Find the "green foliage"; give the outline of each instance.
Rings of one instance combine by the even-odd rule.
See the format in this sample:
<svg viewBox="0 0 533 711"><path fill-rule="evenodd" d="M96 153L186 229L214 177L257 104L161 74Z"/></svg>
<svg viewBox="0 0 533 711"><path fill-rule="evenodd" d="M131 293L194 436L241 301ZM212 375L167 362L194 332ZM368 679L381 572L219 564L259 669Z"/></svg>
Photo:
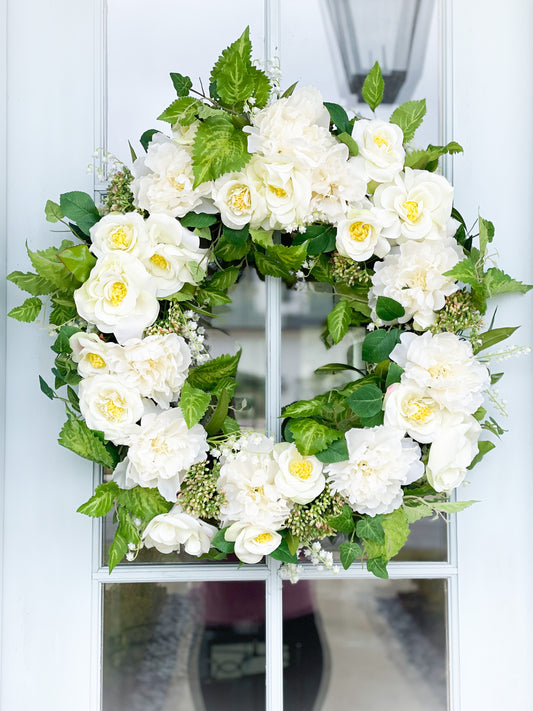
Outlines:
<svg viewBox="0 0 533 711"><path fill-rule="evenodd" d="M347 398L347 403L355 414L362 418L366 418L373 417L382 411L383 394L380 388L373 384L365 384Z"/></svg>
<svg viewBox="0 0 533 711"><path fill-rule="evenodd" d="M479 502L473 500L467 501L443 502L435 503L431 504L436 511L447 513L456 513L464 510L474 504Z"/></svg>
<svg viewBox="0 0 533 711"><path fill-rule="evenodd" d="M42 301L37 297L30 297L24 301L22 305L12 309L8 312L8 316L22 322L33 322L38 316L42 307Z"/></svg>
<svg viewBox="0 0 533 711"><path fill-rule="evenodd" d="M106 515L111 509L119 491L119 486L113 481L97 485L94 495L77 509L77 512L92 517L101 517Z"/></svg>
<svg viewBox="0 0 533 711"><path fill-rule="evenodd" d="M80 283L66 267L59 258L59 254L74 246L74 243L69 240L64 240L61 244L59 248L51 247L44 250L38 250L34 252L27 247L28 255L33 266L38 275L52 285L57 290L71 293L80 286Z"/></svg>
<svg viewBox="0 0 533 711"><path fill-rule="evenodd" d="M334 442L326 449L319 452L315 455L322 463L332 463L349 460L349 455L347 447L346 439L343 437Z"/></svg>
<svg viewBox="0 0 533 711"><path fill-rule="evenodd" d="M152 140L154 135L161 132L156 129L148 129L142 134L139 141L146 153L149 145Z"/></svg>
<svg viewBox="0 0 533 711"><path fill-rule="evenodd" d="M367 570L377 577L383 579L388 579L389 577L387 569L387 562L388 562L386 558L378 557L380 558L369 558L366 563L367 567Z"/></svg>
<svg viewBox="0 0 533 711"><path fill-rule="evenodd" d="M411 524L423 518L435 515L434 514L434 511L430 504L423 503L418 503L413 506L409 505L405 505L404 507L407 523Z"/></svg>
<svg viewBox="0 0 533 711"><path fill-rule="evenodd" d="M180 98L188 96L189 92L192 87L192 82L190 78L179 73L175 73L171 72L170 77L177 94Z"/></svg>
<svg viewBox="0 0 533 711"><path fill-rule="evenodd" d="M353 519L353 511L349 505L345 504L342 509L342 511L339 515L330 517L328 519L328 525L340 533L349 534L353 531L355 527Z"/></svg>
<svg viewBox="0 0 533 711"><path fill-rule="evenodd" d="M96 258L90 253L86 244L82 244L67 248L58 254L58 258L79 282L85 282L88 278L92 269L96 263Z"/></svg>
<svg viewBox="0 0 533 711"><path fill-rule="evenodd" d="M65 423L60 433L58 441L61 445L72 451L80 456L95 462L109 468L113 468L117 463L116 449L113 445L104 443L101 437L98 433L88 428L84 421L73 419L68 419Z"/></svg>
<svg viewBox="0 0 533 711"><path fill-rule="evenodd" d="M157 488L148 488L136 486L130 489L119 489L117 495L117 499L120 505L124 507L133 518L139 518L148 523L155 516L169 512L173 504L165 499L160 493Z"/></svg>
<svg viewBox="0 0 533 711"><path fill-rule="evenodd" d="M311 418L305 418L291 421L290 425L296 446L301 455L310 455L315 454L325 449L334 441L342 437L342 433L336 429L322 424Z"/></svg>
<svg viewBox="0 0 533 711"><path fill-rule="evenodd" d="M362 89L362 97L366 104L374 111L382 102L384 90L384 82L380 66L378 62L376 62L365 79Z"/></svg>
<svg viewBox="0 0 533 711"><path fill-rule="evenodd" d="M439 157L446 154L454 154L463 152L463 148L457 142L453 141L444 146L437 146L429 145L426 150L416 150L407 154L405 161L405 166L415 169L424 169L434 171L438 166Z"/></svg>
<svg viewBox="0 0 533 711"><path fill-rule="evenodd" d="M306 243L307 254L311 256L316 256L333 251L336 245L336 228L331 225L310 225L305 232L297 234L293 241L293 245L303 244Z"/></svg>
<svg viewBox="0 0 533 711"><path fill-rule="evenodd" d="M385 544L385 532L383 526L384 515L377 515L372 517L365 514L357 523L356 528L356 534L360 539L364 539L368 542L372 542L378 544Z"/></svg>
<svg viewBox="0 0 533 711"><path fill-rule="evenodd" d="M400 382L402 373L403 374L404 370L399 365L394 362L390 362L387 373L385 384L385 390L392 384Z"/></svg>
<svg viewBox="0 0 533 711"><path fill-rule="evenodd" d="M348 331L351 321L352 313L352 309L349 303L345 300L340 300L327 316L327 326L334 343L339 343Z"/></svg>
<svg viewBox="0 0 533 711"><path fill-rule="evenodd" d="M19 271L13 271L7 277L7 279L16 285L20 289L29 293L34 296L49 294L55 291L54 285L42 277L36 274L30 272L26 273Z"/></svg>
<svg viewBox="0 0 533 711"><path fill-rule="evenodd" d="M357 143L349 133L344 132L337 135L337 139L348 147L349 151L349 154L351 157L359 155L359 148Z"/></svg>
<svg viewBox="0 0 533 711"><path fill-rule="evenodd" d="M377 316L384 321L393 321L404 316L405 314L405 308L398 302L391 298L383 296L378 296L377 300L376 309Z"/></svg>
<svg viewBox="0 0 533 711"><path fill-rule="evenodd" d="M282 540L277 549L274 550L269 556L275 560L278 560L285 563L292 564L298 564L298 559L295 552L291 552L287 538L288 531L283 531L282 536Z"/></svg>
<svg viewBox="0 0 533 711"><path fill-rule="evenodd" d="M480 250L481 256L485 255L487 245L492 241L495 233L495 229L493 223L479 216L479 232Z"/></svg>
<svg viewBox="0 0 533 711"><path fill-rule="evenodd" d="M196 120L203 103L199 100L188 96L174 100L157 118L172 125L178 123L184 126L189 126Z"/></svg>
<svg viewBox="0 0 533 711"><path fill-rule="evenodd" d="M117 512L118 518L118 524L113 541L110 547L108 561L109 569L110 573L124 557L129 549L129 543L133 544L137 547L140 543L140 536L127 511L123 507L119 507Z"/></svg>
<svg viewBox="0 0 533 711"><path fill-rule="evenodd" d="M324 106L329 112L331 121L336 127L338 133L346 133L351 134L352 126L347 114L344 108L336 103L324 102Z"/></svg>
<svg viewBox="0 0 533 711"><path fill-rule="evenodd" d="M224 388L219 392L217 405L209 421L205 427L208 436L213 436L220 431L228 414L228 410L232 395L232 389Z"/></svg>
<svg viewBox="0 0 533 711"><path fill-rule="evenodd" d="M484 440L480 440L478 443L478 452L470 464L467 468L472 469L488 452L492 450L495 446L493 442Z"/></svg>
<svg viewBox="0 0 533 711"><path fill-rule="evenodd" d="M48 199L45 206L45 213L47 221L52 223L56 223L65 217L60 205Z"/></svg>
<svg viewBox="0 0 533 711"><path fill-rule="evenodd" d="M357 543L349 541L345 541L339 545L340 560L342 565L346 571L358 557L362 555L362 549Z"/></svg>
<svg viewBox="0 0 533 711"><path fill-rule="evenodd" d="M189 373L187 381L193 387L208 391L212 390L219 382L223 377L235 377L241 353L240 349L236 355L222 355L192 369Z"/></svg>
<svg viewBox="0 0 533 711"><path fill-rule="evenodd" d="M384 533L384 542L380 543L370 540L365 541L365 554L370 558L382 558L389 560L399 552L405 544L408 538L410 531L406 512L403 508L399 508L391 513L384 515L381 523Z"/></svg>
<svg viewBox="0 0 533 711"><path fill-rule="evenodd" d="M475 340L475 344L473 348L474 353L478 353L485 349L493 346L511 336L519 327L507 327L501 328L493 329L477 335Z"/></svg>
<svg viewBox="0 0 533 711"><path fill-rule="evenodd" d="M404 142L406 143L412 140L417 129L421 124L426 113L426 101L425 99L417 101L415 100L405 102L395 109L390 118L390 122L399 126L402 130L404 137Z"/></svg>
<svg viewBox="0 0 533 711"><path fill-rule="evenodd" d="M187 425L190 428L201 420L207 409L211 399L211 395L203 390L192 386L189 382L185 382L181 390L179 405L181 409Z"/></svg>
<svg viewBox="0 0 533 711"><path fill-rule="evenodd" d="M41 392L47 396L51 401L55 398L55 394L53 390L40 375L39 378L39 383Z"/></svg>
<svg viewBox="0 0 533 711"><path fill-rule="evenodd" d="M65 193L60 195L60 209L66 217L74 222L84 233L89 234L90 228L100 220L100 215L93 199L87 193L76 191Z"/></svg>
<svg viewBox="0 0 533 711"><path fill-rule="evenodd" d="M241 170L252 156L247 149L247 135L233 123L229 115L225 114L208 118L199 125L194 141L193 152L193 171L195 179L194 184L195 188L203 182L215 179L228 172Z"/></svg>
<svg viewBox="0 0 533 711"><path fill-rule="evenodd" d="M387 359L394 348L400 341L401 331L397 329L386 330L382 329L378 329L368 333L363 342L362 347L362 357L365 362L377 363Z"/></svg>
<svg viewBox="0 0 533 711"><path fill-rule="evenodd" d="M224 225L223 228L223 234L228 243L232 244L233 246L242 247L248 239L249 229L247 225L239 230L232 229Z"/></svg>
<svg viewBox="0 0 533 711"><path fill-rule="evenodd" d="M225 534L229 527L227 526L216 533L211 543L212 548L214 548L224 553L234 553L234 541L226 541Z"/></svg>

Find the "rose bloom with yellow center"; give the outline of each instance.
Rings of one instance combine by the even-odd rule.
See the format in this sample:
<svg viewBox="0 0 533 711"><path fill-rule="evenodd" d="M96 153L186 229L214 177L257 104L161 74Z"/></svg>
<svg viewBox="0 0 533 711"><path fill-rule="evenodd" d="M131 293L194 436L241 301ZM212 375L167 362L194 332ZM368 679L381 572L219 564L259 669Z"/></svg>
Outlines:
<svg viewBox="0 0 533 711"><path fill-rule="evenodd" d="M253 564L257 563L266 555L270 554L281 544L282 536L273 529L267 528L246 522L240 521L233 524L225 531L225 540L235 542L235 554L243 563Z"/></svg>
<svg viewBox="0 0 533 711"><path fill-rule="evenodd" d="M355 209L349 211L347 217L338 223L336 242L336 247L339 254L357 261L364 261L375 255L382 258L389 252L391 247L389 242L382 234L382 225L377 213L369 209Z"/></svg>
<svg viewBox="0 0 533 711"><path fill-rule="evenodd" d="M274 446L273 456L279 467L279 470L275 477L275 485L278 491L290 502L301 504L305 504L315 499L323 490L325 486L325 478L323 474L323 464L314 456L302 456L293 443L281 443Z"/></svg>

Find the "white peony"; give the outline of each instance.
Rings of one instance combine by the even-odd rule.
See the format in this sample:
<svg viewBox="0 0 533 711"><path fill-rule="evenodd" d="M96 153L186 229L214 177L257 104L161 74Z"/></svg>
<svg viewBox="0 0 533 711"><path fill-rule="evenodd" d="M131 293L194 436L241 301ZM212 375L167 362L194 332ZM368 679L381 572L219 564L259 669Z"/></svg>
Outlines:
<svg viewBox="0 0 533 711"><path fill-rule="evenodd" d="M123 349L115 343L106 343L95 333L88 333L79 330L70 337L69 344L72 350L72 358L78 365L78 373L85 378L94 375L123 373L128 367L124 355Z"/></svg>
<svg viewBox="0 0 533 711"><path fill-rule="evenodd" d="M364 261L375 255L382 258L390 251L390 242L382 236L382 225L376 212L369 209L352 209L348 213L346 218L339 221L337 228L336 245L337 250L341 255L357 261Z"/></svg>
<svg viewBox="0 0 533 711"><path fill-rule="evenodd" d="M366 172L371 180L381 183L392 181L403 168L405 156L403 145L403 132L397 125L379 120L372 120L362 119L354 122L352 136L358 145L360 156L364 159Z"/></svg>
<svg viewBox="0 0 533 711"><path fill-rule="evenodd" d="M264 197L260 194L254 181L245 171L240 173L227 173L215 181L212 193L212 198L221 215L222 222L231 229L240 230L248 223L253 228L260 226L267 216L266 203Z"/></svg>
<svg viewBox="0 0 533 711"><path fill-rule="evenodd" d="M443 275L462 259L459 246L452 237L441 241L407 242L392 249L382 262L377 262L374 267L375 273L372 278L372 286L369 292L369 304L373 310L373 319L377 321L375 310L378 296L385 296L396 300L405 308L405 315L397 320L401 323L408 322L412 317L416 330L427 329L435 320L435 312L443 308L445 303L445 297L455 292L459 287L455 278Z"/></svg>
<svg viewBox="0 0 533 711"><path fill-rule="evenodd" d="M105 438L112 441L116 444L127 444L138 429L137 423L145 413L145 404L137 390L128 386L118 377L111 375L95 375L83 379L79 385L79 401L80 409L88 427L94 430L103 432Z"/></svg>
<svg viewBox="0 0 533 711"><path fill-rule="evenodd" d="M466 416L462 422L449 427L444 428L437 433L430 448L428 462L426 468L427 479L436 491L448 491L460 485L464 480L468 467L478 452L478 442L481 432L481 427L478 421L472 416Z"/></svg>
<svg viewBox="0 0 533 711"><path fill-rule="evenodd" d="M149 253L149 241L143 217L135 211L124 214L109 214L105 216L90 229L90 234L92 243L91 250L97 257L101 257L105 254L117 252L125 252L142 260Z"/></svg>
<svg viewBox="0 0 533 711"><path fill-rule="evenodd" d="M366 429L352 429L345 433L350 460L326 465L325 469L331 490L344 496L354 511L372 516L392 512L401 505L403 496L402 486L411 483L423 475L424 467L420 459L420 446L412 440L404 437L402 431L383 425Z"/></svg>
<svg viewBox="0 0 533 711"><path fill-rule="evenodd" d="M422 170L414 170L406 167L405 172L400 173L394 178L394 182L378 186L374 194L374 202L377 209L382 211L382 218L386 226L384 233L390 239L396 240L400 243L407 240L440 239L447 237L447 224L451 216L453 196L453 188L445 177Z"/></svg>
<svg viewBox="0 0 533 711"><path fill-rule="evenodd" d="M402 333L400 343L391 351L390 358L404 369L404 378L416 383L420 388L427 388L432 398L450 411L468 414L474 413L483 402L483 391L490 386L490 376L486 367L476 360L470 342L460 338L452 333L440 333L433 335L428 332L421 335L410 333Z"/></svg>
<svg viewBox="0 0 533 711"><path fill-rule="evenodd" d="M250 564L258 563L262 557L271 553L278 547L282 540L281 535L271 528L239 521L230 526L225 533L225 539L228 541L235 541L235 554L242 562Z"/></svg>
<svg viewBox="0 0 533 711"><path fill-rule="evenodd" d="M176 407L161 412L145 414L135 435L130 438L128 456L115 469L114 478L121 488L129 489L137 485L149 488L157 487L162 496L169 501L176 501L181 482L190 467L204 460L208 449L207 434L204 428L198 423L189 429L180 409Z"/></svg>
<svg viewBox="0 0 533 711"><path fill-rule="evenodd" d="M143 534L143 543L146 548L154 547L160 552L165 554L180 550L180 546L183 545L186 553L198 557L208 552L211 546L211 542L217 532L217 528L182 511L179 505L175 505L169 513L157 515L148 523Z"/></svg>
<svg viewBox="0 0 533 711"><path fill-rule="evenodd" d="M274 446L273 457L278 464L279 470L275 477L275 484L279 492L287 499L295 503L304 504L311 502L322 492L325 486L325 478L323 474L323 464L314 456L302 456L293 443L281 443Z"/></svg>
<svg viewBox="0 0 533 711"><path fill-rule="evenodd" d="M104 333L113 333L121 344L130 338L141 337L143 330L154 322L159 312L159 304L156 297L156 286L148 273L140 261L128 253L118 252L113 254L108 254L98 260L89 277L80 288L74 292L74 298L79 315L87 321L96 325L98 329Z"/></svg>

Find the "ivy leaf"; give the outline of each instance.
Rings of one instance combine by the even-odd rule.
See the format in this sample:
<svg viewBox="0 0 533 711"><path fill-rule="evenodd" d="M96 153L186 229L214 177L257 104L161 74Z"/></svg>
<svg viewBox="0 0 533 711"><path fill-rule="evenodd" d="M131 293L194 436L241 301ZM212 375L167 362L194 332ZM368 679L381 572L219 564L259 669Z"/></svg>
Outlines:
<svg viewBox="0 0 533 711"><path fill-rule="evenodd" d="M474 353L476 354L485 349L491 347L504 340L510 337L519 327L505 327L503 328L492 329L476 336L473 349Z"/></svg>
<svg viewBox="0 0 533 711"><path fill-rule="evenodd" d="M125 556L129 549L129 543L133 543L137 546L140 542L140 538L138 532L126 510L119 506L118 513L119 519L113 542L110 547L108 561L109 569L110 573L115 567Z"/></svg>
<svg viewBox="0 0 533 711"><path fill-rule="evenodd" d="M250 69L252 68L251 59L252 46L249 36L249 27L247 27L239 38L223 51L212 70L210 79L211 83L216 83L216 89L222 104L241 111L245 100L252 95L254 88L254 80L251 75Z"/></svg>
<svg viewBox="0 0 533 711"><path fill-rule="evenodd" d="M96 263L96 259L89 250L86 244L82 244L67 248L58 254L59 259L78 281L85 282L88 278L92 269Z"/></svg>
<svg viewBox="0 0 533 711"><path fill-rule="evenodd" d="M352 309L349 303L345 300L340 300L327 316L327 324L329 332L335 344L339 343L348 331L351 321L352 313Z"/></svg>
<svg viewBox="0 0 533 711"><path fill-rule="evenodd" d="M399 302L391 298L383 296L378 296L377 300L376 309L377 316L384 321L393 321L404 316L405 314L405 309Z"/></svg>
<svg viewBox="0 0 533 711"><path fill-rule="evenodd" d="M356 542L345 541L339 545L340 560L342 565L346 571L358 557L362 555L362 549Z"/></svg>
<svg viewBox="0 0 533 711"><path fill-rule="evenodd" d="M191 370L186 381L192 386L204 390L212 390L222 378L235 376L241 354L241 349L234 356L226 354L213 359Z"/></svg>
<svg viewBox="0 0 533 711"><path fill-rule="evenodd" d="M345 438L344 437L334 442L326 449L314 455L323 463L334 463L349 460L349 455Z"/></svg>
<svg viewBox="0 0 533 711"><path fill-rule="evenodd" d="M385 536L384 542L380 544L370 540L365 541L365 554L370 558L382 558L389 560L399 552L407 541L410 531L406 513L403 507L383 516L382 525Z"/></svg>
<svg viewBox="0 0 533 711"><path fill-rule="evenodd" d="M194 122L202 106L202 102L197 99L186 96L173 101L156 119L164 121L172 125L178 123L183 126L189 126Z"/></svg>
<svg viewBox="0 0 533 711"><path fill-rule="evenodd" d="M379 63L376 60L376 62L365 79L362 89L362 97L366 104L374 111L377 107L382 102L384 90L384 81Z"/></svg>
<svg viewBox="0 0 533 711"><path fill-rule="evenodd" d="M229 527L229 525L217 532L211 542L211 546L216 549L224 553L233 553L234 551L235 541L227 541L225 538L225 533Z"/></svg>
<svg viewBox="0 0 533 711"><path fill-rule="evenodd" d="M432 504L433 508L438 511L446 513L456 513L466 509L467 508L476 503L479 503L475 500L471 500L467 501L462 501L450 502L436 503Z"/></svg>
<svg viewBox="0 0 533 711"><path fill-rule="evenodd" d="M100 215L92 197L86 193L78 191L65 193L60 195L60 208L66 217L74 222L84 233L89 234L90 228L100 220Z"/></svg>
<svg viewBox="0 0 533 711"><path fill-rule="evenodd" d="M147 129L140 137L139 141L145 152L147 152L149 145L153 138L156 133L161 133L156 129Z"/></svg>
<svg viewBox="0 0 533 711"><path fill-rule="evenodd" d="M180 395L179 405L183 414L184 418L189 429L200 421L208 408L211 398L210 394L201 389L193 387L187 380L182 387Z"/></svg>
<svg viewBox="0 0 533 711"><path fill-rule="evenodd" d="M193 152L193 172L195 177L194 188L206 181L214 180L225 173L242 170L251 157L247 149L247 135L239 128L234 125L229 115L222 115L208 118L199 125L194 141Z"/></svg>
<svg viewBox="0 0 533 711"><path fill-rule="evenodd" d="M484 284L486 288L488 298L499 294L508 293L526 293L533 288L533 285L528 285L512 278L499 268L491 267L486 272L484 276Z"/></svg>
<svg viewBox="0 0 533 711"><path fill-rule="evenodd" d="M336 440L343 436L341 432L335 429L325 426L310 418L291 420L290 426L296 446L301 455L312 455L323 450Z"/></svg>
<svg viewBox="0 0 533 711"><path fill-rule="evenodd" d="M80 456L95 462L109 468L114 468L117 463L117 458L115 452L111 449L112 445L106 445L95 431L89 429L83 421L79 420L69 419L64 425L60 433L58 441L61 445L69 449Z"/></svg>
<svg viewBox="0 0 533 711"><path fill-rule="evenodd" d="M384 558L369 558L366 563L367 567L367 570L373 574L377 577L383 579L388 579L389 577L386 566L388 561Z"/></svg>
<svg viewBox="0 0 533 711"><path fill-rule="evenodd" d="M9 311L8 316L22 322L31 322L35 320L41 311L42 305L42 301L37 297L30 297L24 301L22 305L14 308Z"/></svg>
<svg viewBox="0 0 533 711"><path fill-rule="evenodd" d="M62 211L60 205L48 199L45 206L45 213L47 222L56 223L65 217Z"/></svg>
<svg viewBox="0 0 533 711"><path fill-rule="evenodd" d="M349 534L354 530L355 526L353 520L353 512L350 506L346 504L343 507L341 514L332 517L328 517L327 522L330 527L343 534Z"/></svg>
<svg viewBox="0 0 533 711"><path fill-rule="evenodd" d="M177 94L180 98L188 96L189 92L192 87L192 82L190 78L179 73L175 73L171 72L170 77Z"/></svg>
<svg viewBox="0 0 533 711"><path fill-rule="evenodd" d="M397 329L386 330L382 329L378 329L367 334L362 345L362 359L367 362L378 363L388 359L390 354L394 348L400 341L401 331Z"/></svg>
<svg viewBox="0 0 533 711"><path fill-rule="evenodd" d="M164 513L168 513L174 504L165 499L161 494L157 488L149 488L138 486L129 489L120 489L118 493L118 500L121 506L124 506L131 515L136 518L140 518L145 521L149 521L156 516Z"/></svg>
<svg viewBox="0 0 533 711"><path fill-rule="evenodd" d="M324 102L324 106L329 112L331 121L336 127L339 133L346 133L351 134L352 126L344 108L336 103Z"/></svg>
<svg viewBox="0 0 533 711"><path fill-rule="evenodd" d="M352 411L360 417L365 418L373 417L382 411L383 394L380 388L372 384L366 384L359 388L351 395L347 398L347 402Z"/></svg>
<svg viewBox="0 0 533 711"><path fill-rule="evenodd" d="M425 99L417 101L415 100L405 102L395 109L390 118L390 122L399 126L402 130L405 143L411 141L417 129L421 124L426 113L426 101Z"/></svg>
<svg viewBox="0 0 533 711"><path fill-rule="evenodd" d="M107 515L113 506L114 501L119 489L118 485L114 481L110 481L97 486L94 495L86 502L78 507L77 512L92 517L101 517Z"/></svg>
<svg viewBox="0 0 533 711"><path fill-rule="evenodd" d="M376 543L381 544L385 543L385 532L382 525L383 515L377 515L372 517L365 515L357 522L356 529L356 533L359 538Z"/></svg>
<svg viewBox="0 0 533 711"><path fill-rule="evenodd" d="M13 283L19 288L29 293L33 296L37 296L52 293L55 289L54 285L42 277L36 274L30 272L26 273L19 271L13 271L6 278Z"/></svg>

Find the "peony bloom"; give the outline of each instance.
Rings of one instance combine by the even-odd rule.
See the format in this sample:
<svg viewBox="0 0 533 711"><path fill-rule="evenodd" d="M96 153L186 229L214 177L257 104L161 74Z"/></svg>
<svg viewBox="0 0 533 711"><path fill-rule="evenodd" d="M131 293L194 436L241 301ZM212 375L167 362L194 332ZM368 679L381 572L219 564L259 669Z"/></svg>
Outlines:
<svg viewBox="0 0 533 711"><path fill-rule="evenodd" d="M105 438L112 441L116 444L127 444L137 431L138 427L136 423L140 420L145 411L145 403L136 389L129 387L118 377L111 375L95 375L83 379L79 385L79 401L80 409L88 427L94 430L103 432Z"/></svg>
<svg viewBox="0 0 533 711"><path fill-rule="evenodd" d="M447 224L451 216L453 196L453 188L445 177L422 170L415 170L405 167L405 172L399 173L392 183L379 185L374 194L374 202L377 209L382 211L382 218L386 227L383 233L390 239L396 240L400 243L408 240L441 239L447 237Z"/></svg>
<svg viewBox="0 0 533 711"><path fill-rule="evenodd" d="M78 314L87 321L96 325L98 329L104 333L114 333L119 343L123 343L130 338L141 337L144 329L154 322L159 312L159 304L156 297L156 287L152 279L140 261L128 253L119 252L112 254L108 254L98 260L87 281L73 293Z"/></svg>
<svg viewBox="0 0 533 711"><path fill-rule="evenodd" d="M345 435L348 447L349 460L326 465L325 469L331 490L340 494L345 498L355 512L372 516L392 512L401 505L403 496L402 486L411 483L423 475L424 467L420 459L420 448L413 440L404 437L402 431L385 425L366 429L350 429Z"/></svg>
<svg viewBox="0 0 533 711"><path fill-rule="evenodd" d="M225 533L225 539L228 541L235 541L235 554L243 563L254 564L259 562L263 556L271 553L278 547L282 540L281 535L271 528L239 521L230 526Z"/></svg>
<svg viewBox="0 0 533 711"><path fill-rule="evenodd" d="M403 145L403 132L397 125L379 120L372 120L362 119L354 122L352 136L359 146L359 155L365 160L365 169L370 179L379 183L391 182L403 168L405 156Z"/></svg>
<svg viewBox="0 0 533 711"><path fill-rule="evenodd" d="M146 548L154 547L160 552L165 554L180 550L180 546L183 545L186 553L198 557L208 552L211 546L211 542L217 532L217 528L182 511L179 505L175 505L169 513L157 515L148 523L143 534L143 542Z"/></svg>
<svg viewBox="0 0 533 711"><path fill-rule="evenodd" d="M90 229L91 242L91 251L99 258L106 254L118 252L127 253L142 260L149 252L149 241L144 221L141 215L135 212L131 212L124 214L109 214L105 216Z"/></svg>
<svg viewBox="0 0 533 711"><path fill-rule="evenodd" d="M115 468L114 479L121 488L129 489L137 485L149 488L157 487L162 496L169 501L176 501L181 482L189 468L205 459L208 448L206 431L199 423L189 429L179 408L172 408L161 412L145 414L135 435L130 438L128 456Z"/></svg>
<svg viewBox="0 0 533 711"><path fill-rule="evenodd" d="M421 335L410 333L402 334L401 341L390 354L390 358L404 369L403 379L416 383L421 388L427 388L430 396L442 406L453 412L473 414L483 402L483 391L490 386L490 378L487 368L475 359L470 342L462 339L452 333L440 333L433 335L427 332Z"/></svg>
<svg viewBox="0 0 533 711"><path fill-rule="evenodd" d="M419 243L411 241L394 248L382 261L375 264L375 273L372 278L373 285L369 292L369 304L373 310L373 320L378 321L375 311L378 296L385 296L396 300L405 308L405 315L397 320L403 324L412 318L416 329L427 329L435 320L435 312L444 307L445 297L455 292L459 287L455 278L443 275L461 260L460 248L452 237L438 242L430 241Z"/></svg>
<svg viewBox="0 0 533 711"><path fill-rule="evenodd" d="M88 333L79 330L70 337L69 344L72 350L72 358L78 365L78 373L84 378L95 375L123 373L128 367L124 355L123 349L115 343L106 343L95 333Z"/></svg>
<svg viewBox="0 0 533 711"><path fill-rule="evenodd" d="M375 255L382 258L390 251L390 243L382 236L382 225L375 211L368 209L352 209L348 213L346 218L339 221L337 230L336 243L337 250L341 255L357 261L364 261Z"/></svg>
<svg viewBox="0 0 533 711"><path fill-rule="evenodd" d="M278 464L279 470L275 477L275 484L279 492L288 500L300 504L306 504L315 499L323 490L325 486L325 478L323 474L323 464L314 456L304 456L299 453L295 445L291 443L281 443L274 446L273 457Z"/></svg>
<svg viewBox="0 0 533 711"><path fill-rule="evenodd" d="M431 446L426 471L427 479L436 491L449 491L462 483L466 475L467 468L478 453L478 442L481 432L481 427L478 421L472 416L466 416L462 422L442 429L436 435Z"/></svg>

